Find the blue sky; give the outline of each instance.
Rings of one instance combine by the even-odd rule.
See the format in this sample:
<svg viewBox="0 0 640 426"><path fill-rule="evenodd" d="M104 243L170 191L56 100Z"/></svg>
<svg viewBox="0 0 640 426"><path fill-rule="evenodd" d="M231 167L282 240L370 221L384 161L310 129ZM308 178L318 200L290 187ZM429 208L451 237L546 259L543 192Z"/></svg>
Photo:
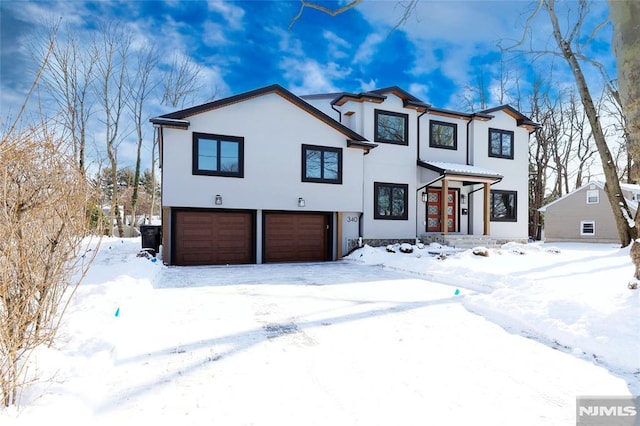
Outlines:
<svg viewBox="0 0 640 426"><path fill-rule="evenodd" d="M64 24L85 35L102 20L117 20L134 32L138 43L156 46L161 56L160 67L166 67L175 56L185 58L200 69L204 86L201 101L219 98L277 83L300 95L314 93L345 91L356 92L397 85L436 107L468 111L469 86L477 86L478 76L484 77L489 107L500 103L496 95L500 70L500 54L496 43L520 39L526 19L535 8L535 2L517 0L505 1L472 0L458 1L420 0L407 23L392 31L402 14L401 2L366 0L356 8L336 17L332 17L308 8L290 30L288 26L301 7L299 1L247 1L237 2L181 0L96 1L0 1L2 47L0 53L0 112L4 117L12 112L26 91L33 75L34 65L29 54L30 40L42 30L43 20L61 17ZM518 87L522 96L526 94L535 73L549 75L553 69L555 88L573 84L562 62L549 56L533 62L531 57L511 55L505 64L512 92ZM616 76L609 40L611 30L609 25L602 30L586 52L591 57L604 63L611 75ZM554 46L548 18L542 13L532 24L531 43L538 48ZM607 17L607 3L601 0L593 3L586 27L592 29ZM563 18L571 18L576 2L561 2L558 9ZM151 115L171 112L152 98L149 109ZM587 73L597 82L595 71L587 69ZM346 2L322 2L334 7Z"/></svg>

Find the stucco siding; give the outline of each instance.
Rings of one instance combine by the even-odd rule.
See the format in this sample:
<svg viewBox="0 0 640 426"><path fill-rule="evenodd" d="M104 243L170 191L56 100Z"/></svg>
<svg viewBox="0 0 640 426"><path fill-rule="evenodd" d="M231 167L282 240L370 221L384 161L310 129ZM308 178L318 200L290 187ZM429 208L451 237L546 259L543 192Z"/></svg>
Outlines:
<svg viewBox="0 0 640 426"><path fill-rule="evenodd" d="M490 221L490 235L499 238L511 238L526 239L528 235L528 151L529 134L527 129L517 126L514 118L502 111L496 111L491 114L495 117L488 121L474 120L471 125L472 129L472 164L476 166L499 172L504 177L501 181L491 186L491 190L517 191L517 222L510 222ZM504 130L512 130L514 134L514 140L513 159L489 157L489 128ZM473 222L472 226L474 235L481 234L483 230L483 214L484 203L483 190L474 193L472 202L473 210ZM477 184L474 189L480 188Z"/></svg>
<svg viewBox="0 0 640 426"><path fill-rule="evenodd" d="M307 205L302 209L312 211L362 211L363 150L346 147L346 136L302 110L277 94L263 96L189 117L190 125L188 130L164 128L163 165L163 205L170 206L213 208L216 194L222 197L221 208L250 209L298 210L297 200L301 196ZM192 175L192 136L195 132L244 137L244 178ZM335 184L302 182L302 144L342 148L342 184Z"/></svg>
<svg viewBox="0 0 640 426"><path fill-rule="evenodd" d="M363 237L367 239L410 239L416 237L416 193L418 172L416 164L417 152L417 124L415 111L404 108L402 100L393 94L388 94L384 104L362 103L362 128L360 132L365 138L379 145L367 154L364 164L364 194ZM407 220L374 219L374 182L401 184L408 184L407 201ZM375 109L408 114L408 145L400 145L375 141Z"/></svg>
<svg viewBox="0 0 640 426"><path fill-rule="evenodd" d="M449 118L431 114L424 114L420 119L420 159L424 161L436 161L466 164L467 154L467 121ZM455 150L446 148L431 146L430 121L452 124L456 125L457 141L457 146Z"/></svg>

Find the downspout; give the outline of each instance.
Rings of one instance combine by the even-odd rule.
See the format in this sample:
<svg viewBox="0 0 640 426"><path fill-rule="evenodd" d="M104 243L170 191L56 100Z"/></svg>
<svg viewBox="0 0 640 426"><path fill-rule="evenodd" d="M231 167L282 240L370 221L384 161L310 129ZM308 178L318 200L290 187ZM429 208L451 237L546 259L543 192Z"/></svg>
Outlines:
<svg viewBox="0 0 640 426"><path fill-rule="evenodd" d="M473 119L473 115L467 122L466 127L466 165L471 165L470 156L470 125ZM470 213L471 207L471 203L470 192L467 195L468 200L467 209L467 233L468 235L471 228L471 224L472 220L471 219L472 215Z"/></svg>
<svg viewBox="0 0 640 426"><path fill-rule="evenodd" d="M338 120L342 125L342 115L340 110L336 109L334 104L332 102L331 106L331 110L332 109L338 113L339 120Z"/></svg>
<svg viewBox="0 0 640 426"><path fill-rule="evenodd" d="M470 156L470 148L469 150L470 142L469 129L470 125L473 120L473 115L467 122L466 141L466 165L471 165Z"/></svg>

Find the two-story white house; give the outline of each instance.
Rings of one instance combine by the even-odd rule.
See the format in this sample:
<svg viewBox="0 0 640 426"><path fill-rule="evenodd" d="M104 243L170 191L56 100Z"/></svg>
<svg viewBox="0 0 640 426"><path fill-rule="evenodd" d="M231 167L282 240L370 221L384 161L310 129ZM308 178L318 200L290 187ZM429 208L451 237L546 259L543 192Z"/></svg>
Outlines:
<svg viewBox="0 0 640 426"><path fill-rule="evenodd" d="M364 93L335 93L298 97L277 84L151 119L159 129L162 175L163 235L163 259L170 264L214 264L333 260L343 256L360 241L371 244L428 239L446 241L446 236L482 235L505 240L527 240L528 215L528 137L536 124L511 107L504 106L472 114L433 108L396 86Z"/></svg>

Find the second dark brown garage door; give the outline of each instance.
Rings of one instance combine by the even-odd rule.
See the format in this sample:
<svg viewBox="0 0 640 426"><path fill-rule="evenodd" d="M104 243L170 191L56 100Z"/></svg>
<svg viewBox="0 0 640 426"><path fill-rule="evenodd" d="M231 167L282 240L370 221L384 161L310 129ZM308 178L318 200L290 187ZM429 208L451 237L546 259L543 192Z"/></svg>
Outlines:
<svg viewBox="0 0 640 426"><path fill-rule="evenodd" d="M178 265L206 265L255 263L255 226L254 212L184 210L174 212L173 221L174 254L172 263Z"/></svg>
<svg viewBox="0 0 640 426"><path fill-rule="evenodd" d="M330 244L330 215L323 213L298 213L264 212L264 222L263 262L323 261L331 259Z"/></svg>

